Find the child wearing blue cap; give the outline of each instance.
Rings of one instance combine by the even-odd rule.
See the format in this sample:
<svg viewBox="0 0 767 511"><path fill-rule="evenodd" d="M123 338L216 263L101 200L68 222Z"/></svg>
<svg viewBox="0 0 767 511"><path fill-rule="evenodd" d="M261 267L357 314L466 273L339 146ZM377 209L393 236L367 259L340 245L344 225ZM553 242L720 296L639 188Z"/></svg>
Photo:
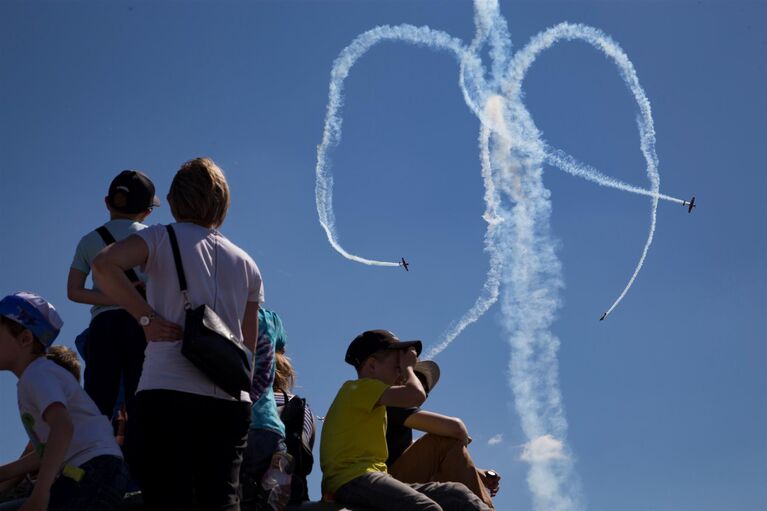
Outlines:
<svg viewBox="0 0 767 511"><path fill-rule="evenodd" d="M45 357L45 353L57 336L63 323L53 306L39 296L29 292L20 292L4 297L0 302L0 370L12 371L19 379L17 386L19 411L34 451L16 461L0 466L0 481L39 470L36 485L23 509L63 511L95 508L108 510L119 504L127 483L127 470L108 421L68 371Z"/></svg>

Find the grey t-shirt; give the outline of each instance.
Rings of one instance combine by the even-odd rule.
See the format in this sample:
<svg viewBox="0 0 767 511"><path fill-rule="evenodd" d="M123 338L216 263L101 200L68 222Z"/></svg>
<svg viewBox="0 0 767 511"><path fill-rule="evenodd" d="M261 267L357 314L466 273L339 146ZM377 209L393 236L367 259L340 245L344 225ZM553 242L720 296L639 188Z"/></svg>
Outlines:
<svg viewBox="0 0 767 511"><path fill-rule="evenodd" d="M173 227L177 238L188 287L189 298L193 307L206 304L213 309L239 341L243 342L242 325L247 303L263 304L264 290L259 269L250 256L215 229L210 229L190 223L173 223ZM155 342L149 338L143 368L138 390L167 389L230 400L234 399L219 388L181 353L181 340ZM185 318L184 300L180 291L175 263L166 227L162 225L154 225L138 233L147 245L148 255L144 268L147 275L147 300L158 315L182 326ZM242 401L250 401L249 392L243 392Z"/></svg>
<svg viewBox="0 0 767 511"><path fill-rule="evenodd" d="M86 274L90 274L92 261L101 250L106 246L100 235L94 230L81 238L80 242L78 243L71 267ZM129 219L114 219L104 224L104 225L117 242L147 227L145 225ZM99 305L93 305L91 308L91 314L92 318L98 314L107 310L119 309L116 305L109 306ZM134 270L139 278L145 282L146 278L137 266ZM97 291L98 288L94 282L91 287Z"/></svg>

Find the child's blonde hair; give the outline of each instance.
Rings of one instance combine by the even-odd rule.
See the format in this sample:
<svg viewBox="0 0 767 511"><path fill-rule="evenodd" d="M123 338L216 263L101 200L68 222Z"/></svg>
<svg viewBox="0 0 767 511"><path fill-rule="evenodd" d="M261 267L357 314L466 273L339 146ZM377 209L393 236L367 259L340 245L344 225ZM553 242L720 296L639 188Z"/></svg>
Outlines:
<svg viewBox="0 0 767 511"><path fill-rule="evenodd" d="M47 359L51 360L71 373L79 383L81 379L81 365L78 356L75 351L65 346L58 345L56 346L50 347L45 355Z"/></svg>
<svg viewBox="0 0 767 511"><path fill-rule="evenodd" d="M275 360L276 364L275 377L273 385L273 389L289 392L291 391L295 384L296 374L289 357L282 352L277 351L275 355Z"/></svg>

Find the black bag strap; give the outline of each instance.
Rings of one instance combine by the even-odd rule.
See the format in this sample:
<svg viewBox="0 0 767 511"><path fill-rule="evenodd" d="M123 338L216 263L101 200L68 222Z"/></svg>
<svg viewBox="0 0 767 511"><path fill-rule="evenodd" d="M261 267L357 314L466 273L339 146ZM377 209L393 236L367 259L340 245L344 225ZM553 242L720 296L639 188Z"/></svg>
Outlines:
<svg viewBox="0 0 767 511"><path fill-rule="evenodd" d="M171 225L166 225L166 230L167 230L173 254L178 278L180 290L184 298L185 308L188 310L192 308L188 298L187 284L184 271L179 248L175 232Z"/></svg>
<svg viewBox="0 0 767 511"><path fill-rule="evenodd" d="M108 229L104 226L101 226L95 230L100 236L104 242L107 246L112 244L116 242L115 238L112 235Z"/></svg>
<svg viewBox="0 0 767 511"><path fill-rule="evenodd" d="M100 236L105 245L108 246L117 243L115 239L108 229L104 226L101 226L96 229L96 231ZM129 278L130 282L135 283L141 281L135 272L132 268L125 271L125 275Z"/></svg>

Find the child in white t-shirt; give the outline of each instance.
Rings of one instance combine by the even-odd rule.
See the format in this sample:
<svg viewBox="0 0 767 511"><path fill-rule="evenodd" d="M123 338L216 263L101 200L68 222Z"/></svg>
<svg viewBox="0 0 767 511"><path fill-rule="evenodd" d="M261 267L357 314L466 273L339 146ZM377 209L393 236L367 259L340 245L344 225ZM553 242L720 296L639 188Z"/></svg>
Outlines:
<svg viewBox="0 0 767 511"><path fill-rule="evenodd" d="M38 470L37 484L23 509L76 510L89 508L112 509L121 501L127 482L127 471L119 448L112 435L111 425L68 371L45 357L45 352L57 336L62 325L62 321L55 309L40 296L25 291L7 296L0 301L0 370L10 370L20 379L17 385L19 411L34 451L16 461L0 466L0 481Z"/></svg>

